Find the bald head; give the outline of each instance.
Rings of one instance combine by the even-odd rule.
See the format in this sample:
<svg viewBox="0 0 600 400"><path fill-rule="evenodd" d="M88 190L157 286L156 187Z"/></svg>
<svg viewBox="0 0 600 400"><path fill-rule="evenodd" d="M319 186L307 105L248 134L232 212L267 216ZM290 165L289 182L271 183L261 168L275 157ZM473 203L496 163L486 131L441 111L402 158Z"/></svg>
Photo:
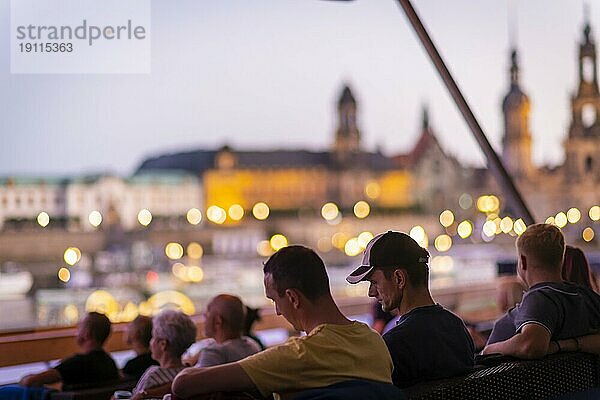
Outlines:
<svg viewBox="0 0 600 400"><path fill-rule="evenodd" d="M236 296L226 294L222 294L213 298L207 306L207 312L208 316L207 320L207 324L214 324L215 321L220 323L221 329L237 337L238 337L242 334L245 318L245 308L240 298ZM207 334L212 333L212 332L207 332ZM211 337L214 333L210 335Z"/></svg>

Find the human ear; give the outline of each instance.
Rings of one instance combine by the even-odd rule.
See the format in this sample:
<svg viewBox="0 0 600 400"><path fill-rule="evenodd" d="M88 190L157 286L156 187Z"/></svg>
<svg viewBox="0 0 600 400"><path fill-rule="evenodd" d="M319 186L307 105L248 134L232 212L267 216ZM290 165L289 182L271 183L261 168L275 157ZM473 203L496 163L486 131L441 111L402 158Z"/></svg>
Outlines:
<svg viewBox="0 0 600 400"><path fill-rule="evenodd" d="M527 268L527 264L526 257L524 255L520 255L521 267L522 270L526 270Z"/></svg>
<svg viewBox="0 0 600 400"><path fill-rule="evenodd" d="M290 288L285 291L285 295L287 296L288 300L292 306L296 309L298 309L300 305L301 301L300 300L300 296L298 291Z"/></svg>
<svg viewBox="0 0 600 400"><path fill-rule="evenodd" d="M406 282L406 275L404 270L400 269L396 269L394 272L394 279L398 287L402 288L405 286Z"/></svg>

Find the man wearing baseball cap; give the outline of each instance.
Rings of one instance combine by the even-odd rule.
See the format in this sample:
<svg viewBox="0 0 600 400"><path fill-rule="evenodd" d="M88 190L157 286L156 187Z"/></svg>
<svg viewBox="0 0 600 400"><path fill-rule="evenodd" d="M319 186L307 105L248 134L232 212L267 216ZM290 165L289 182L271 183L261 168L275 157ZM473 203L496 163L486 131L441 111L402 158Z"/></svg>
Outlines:
<svg viewBox="0 0 600 400"><path fill-rule="evenodd" d="M396 326L383 336L394 363L393 380L394 384L400 387L407 387L425 381L439 379L466 373L473 367L474 351L474 344L462 320L457 316L434 302L428 288L429 271L428 267L429 253L407 234L400 232L388 231L373 238L366 247L361 265L346 278L349 283L354 284L363 281L370 282L368 296L377 298L385 312L397 309L400 316Z"/></svg>

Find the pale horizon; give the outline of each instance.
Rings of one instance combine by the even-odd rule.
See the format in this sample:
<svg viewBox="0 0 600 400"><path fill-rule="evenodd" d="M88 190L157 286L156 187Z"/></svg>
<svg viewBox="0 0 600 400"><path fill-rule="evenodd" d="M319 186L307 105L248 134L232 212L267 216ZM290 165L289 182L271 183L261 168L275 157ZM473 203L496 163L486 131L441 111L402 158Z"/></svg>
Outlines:
<svg viewBox="0 0 600 400"><path fill-rule="evenodd" d="M8 28L0 35L0 51L4 56L0 65L0 115L3 144L0 148L0 176L70 176L107 172L124 176L131 175L144 159L167 153L204 149L213 150L227 144L236 150L304 149L323 152L331 147L337 122L336 104L344 84L349 84L358 103L358 120L364 151L374 151L379 147L385 155L406 154L414 145L420 132L422 105L428 104L430 124L446 152L457 157L463 164L483 166L485 159L398 5L392 0L370 0L349 2L264 0L249 1L233 0L219 2L182 0L175 4L160 0L152 0L152 62L150 74L106 75L10 75ZM563 158L562 144L570 121L570 95L576 90L578 45L581 40L584 22L582 1L483 2L428 0L413 3L495 149L499 152L502 134L501 102L509 87L510 35L518 48L522 88L531 100L530 129L533 135L533 162L537 165L559 165ZM600 7L590 6L589 17L594 39L600 38ZM10 21L10 0L0 0L0 23L7 28ZM516 27L509 35L509 13Z"/></svg>

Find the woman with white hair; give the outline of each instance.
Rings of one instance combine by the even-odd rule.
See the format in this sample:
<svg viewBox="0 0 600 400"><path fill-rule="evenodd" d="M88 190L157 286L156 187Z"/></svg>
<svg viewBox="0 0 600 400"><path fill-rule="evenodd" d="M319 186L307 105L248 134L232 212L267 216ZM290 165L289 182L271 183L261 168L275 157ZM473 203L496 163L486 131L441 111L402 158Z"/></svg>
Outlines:
<svg viewBox="0 0 600 400"><path fill-rule="evenodd" d="M159 393L151 388L160 389L172 381L177 374L186 367L181 360L181 356L189 346L195 342L196 336L196 327L190 317L180 311L170 310L164 310L153 319L152 338L150 342L150 347L152 358L158 361L160 365L149 367L140 379L133 391L133 399L161 398L166 393ZM158 391L168 390L168 386L164 389Z"/></svg>

